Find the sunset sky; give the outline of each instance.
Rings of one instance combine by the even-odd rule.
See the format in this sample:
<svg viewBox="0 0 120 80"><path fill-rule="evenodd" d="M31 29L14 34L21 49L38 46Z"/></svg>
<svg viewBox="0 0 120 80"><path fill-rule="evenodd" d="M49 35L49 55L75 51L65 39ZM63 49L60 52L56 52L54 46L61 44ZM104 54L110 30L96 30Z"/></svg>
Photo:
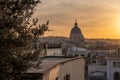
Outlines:
<svg viewBox="0 0 120 80"><path fill-rule="evenodd" d="M34 15L34 17L39 18L39 20L41 24L46 22L48 20L50 21L49 28L53 30L53 31L45 33L44 37L45 36L64 36L69 37L70 31L73 26L76 19L77 19L78 24L81 29L83 34L85 38L111 38L120 39L120 0L40 0L43 2L37 6L37 9Z"/></svg>

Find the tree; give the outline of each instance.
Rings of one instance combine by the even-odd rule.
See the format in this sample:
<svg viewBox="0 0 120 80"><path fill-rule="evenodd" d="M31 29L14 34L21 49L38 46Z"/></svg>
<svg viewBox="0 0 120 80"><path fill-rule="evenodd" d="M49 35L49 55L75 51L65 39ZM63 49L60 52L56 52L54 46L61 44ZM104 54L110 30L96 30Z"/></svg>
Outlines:
<svg viewBox="0 0 120 80"><path fill-rule="evenodd" d="M0 0L0 79L3 80L20 80L20 78L21 74L31 66L30 62L33 54L25 52L24 50L26 49L28 44L29 44L29 40L30 40L33 38L37 39L40 36L44 34L44 32L48 30L48 22L45 24L41 24L43 25L38 24L38 19L33 19L32 16L34 12L36 9L37 4L40 3L40 0Z"/></svg>

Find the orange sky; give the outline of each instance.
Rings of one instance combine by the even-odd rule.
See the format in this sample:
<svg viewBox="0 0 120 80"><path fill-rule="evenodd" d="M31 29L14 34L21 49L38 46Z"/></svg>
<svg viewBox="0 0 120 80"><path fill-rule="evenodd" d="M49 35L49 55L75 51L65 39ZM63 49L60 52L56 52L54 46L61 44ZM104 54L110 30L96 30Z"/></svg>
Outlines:
<svg viewBox="0 0 120 80"><path fill-rule="evenodd" d="M50 21L49 28L53 30L54 31L48 32L46 32L44 36L64 36L69 37L70 31L74 24L76 18L78 23L78 24L82 31L82 34L83 32L85 38L111 38L120 39L120 0L41 0L42 2L39 6L38 4L37 10L34 15L34 17L39 18L40 22L40 23L44 23L48 20Z"/></svg>

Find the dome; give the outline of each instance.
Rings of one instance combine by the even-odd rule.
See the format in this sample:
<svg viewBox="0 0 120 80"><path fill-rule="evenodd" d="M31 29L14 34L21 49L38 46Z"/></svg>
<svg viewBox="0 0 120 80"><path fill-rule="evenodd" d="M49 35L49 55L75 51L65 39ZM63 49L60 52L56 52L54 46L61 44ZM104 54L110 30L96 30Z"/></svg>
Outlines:
<svg viewBox="0 0 120 80"><path fill-rule="evenodd" d="M79 46L83 47L84 45L84 37L79 27L78 26L77 21L76 21L73 28L71 30L70 35L70 39L71 41L79 44Z"/></svg>
<svg viewBox="0 0 120 80"><path fill-rule="evenodd" d="M81 35L81 31L76 22L74 26L71 30L71 33L69 34L74 35Z"/></svg>

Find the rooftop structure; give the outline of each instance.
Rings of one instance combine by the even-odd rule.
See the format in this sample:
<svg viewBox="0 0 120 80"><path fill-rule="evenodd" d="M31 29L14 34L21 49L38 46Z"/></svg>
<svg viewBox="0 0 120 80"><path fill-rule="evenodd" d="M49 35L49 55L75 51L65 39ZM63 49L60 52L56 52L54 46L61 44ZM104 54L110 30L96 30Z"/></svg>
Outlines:
<svg viewBox="0 0 120 80"><path fill-rule="evenodd" d="M87 49L83 48L78 47L80 48L76 47L70 47L72 48L68 48L67 55L70 56L80 56L87 57L88 56L88 52Z"/></svg>

